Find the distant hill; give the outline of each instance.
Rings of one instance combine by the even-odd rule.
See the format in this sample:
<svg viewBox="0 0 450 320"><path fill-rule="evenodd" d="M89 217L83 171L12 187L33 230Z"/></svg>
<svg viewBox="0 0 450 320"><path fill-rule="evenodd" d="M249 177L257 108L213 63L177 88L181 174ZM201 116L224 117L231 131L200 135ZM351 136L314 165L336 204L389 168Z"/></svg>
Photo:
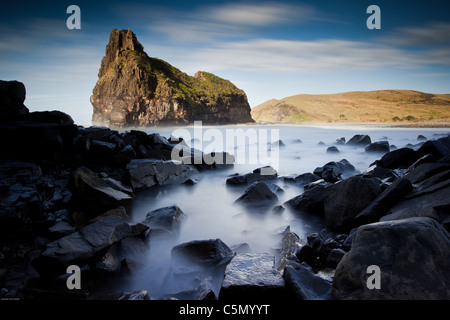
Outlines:
<svg viewBox="0 0 450 320"><path fill-rule="evenodd" d="M450 94L432 94L409 90L379 90L381 91L351 92L332 94L300 94L278 100L269 100L253 108L251 114L254 120L260 122L293 123L311 122L316 123L400 123L426 122L450 120Z"/></svg>

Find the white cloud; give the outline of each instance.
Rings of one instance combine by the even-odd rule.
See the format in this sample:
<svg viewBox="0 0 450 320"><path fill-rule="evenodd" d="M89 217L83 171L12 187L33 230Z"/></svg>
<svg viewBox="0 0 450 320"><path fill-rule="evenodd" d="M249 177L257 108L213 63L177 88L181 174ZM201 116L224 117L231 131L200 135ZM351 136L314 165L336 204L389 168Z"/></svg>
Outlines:
<svg viewBox="0 0 450 320"><path fill-rule="evenodd" d="M266 39L256 39L247 41L231 42L197 50L190 55L191 63L211 72L230 69L234 70L279 73L320 73L338 71L352 71L371 70L383 68L410 69L418 68L418 64L422 65L433 62L420 55L415 55L403 50L379 44L357 41L335 40L297 41Z"/></svg>
<svg viewBox="0 0 450 320"><path fill-rule="evenodd" d="M302 24L310 21L323 19L312 6L301 4L288 4L277 2L243 2L241 3L229 3L218 5L211 5L200 8L195 8L191 11L174 10L163 6L140 4L129 4L118 6L115 11L121 16L132 21L138 21L147 26L148 31L154 31L167 36L172 40L185 42L206 43L254 35L258 28L289 24Z"/></svg>
<svg viewBox="0 0 450 320"><path fill-rule="evenodd" d="M221 22L228 25L249 26L270 26L289 23L297 23L311 20L316 17L316 13L314 9L307 5L279 3L273 2L261 2L257 3L231 3L208 8L201 12L201 16L205 16L212 20Z"/></svg>
<svg viewBox="0 0 450 320"><path fill-rule="evenodd" d="M403 27L395 31L388 37L385 40L392 45L399 46L450 46L450 23L446 22L432 22L421 26L413 26Z"/></svg>

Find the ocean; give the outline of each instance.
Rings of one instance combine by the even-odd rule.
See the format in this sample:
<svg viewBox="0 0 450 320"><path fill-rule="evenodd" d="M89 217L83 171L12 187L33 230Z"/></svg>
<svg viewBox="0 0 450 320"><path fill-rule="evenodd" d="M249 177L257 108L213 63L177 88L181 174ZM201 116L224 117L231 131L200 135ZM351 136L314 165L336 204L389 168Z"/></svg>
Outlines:
<svg viewBox="0 0 450 320"><path fill-rule="evenodd" d="M372 142L381 141L388 141L392 149L408 146L416 148L424 141L417 138L421 135L428 139L435 139L449 133L449 128L398 128L380 125L254 125L198 126L184 127L160 127L145 129L149 133L158 133L165 137L183 137L188 145L207 152L216 151L227 151L235 156L236 163L230 168L201 171L195 178L198 182L193 185L177 184L164 186L139 192L135 196L130 215L133 222L143 221L148 212L163 207L177 205L188 217L182 224L178 235L152 240L148 243L150 248L145 267L134 275L122 280L111 290L126 291L146 289L153 299L163 299L176 293L185 298L197 286L199 281L197 272L183 270L171 260L171 248L175 245L194 240L220 239L230 247L246 243L253 252L263 252L274 253L279 244L280 239L279 234L288 227L303 240L309 233L318 232L324 229L323 221L317 216L293 212L287 207L281 212L274 212L270 209L302 193L303 187L284 180L284 176L294 176L313 171L331 161L347 160L360 172L367 170L374 161L381 158L383 154L366 152L362 146L337 145L336 141L344 137L346 142L356 134L369 135ZM278 173L278 180L271 181L283 189L277 192L278 201L268 209L257 207L245 207L235 203L248 186L228 186L225 181L234 173L244 174L268 165L272 166ZM327 148L334 145L339 149L339 153L328 153ZM217 293L220 287L220 277L213 277Z"/></svg>

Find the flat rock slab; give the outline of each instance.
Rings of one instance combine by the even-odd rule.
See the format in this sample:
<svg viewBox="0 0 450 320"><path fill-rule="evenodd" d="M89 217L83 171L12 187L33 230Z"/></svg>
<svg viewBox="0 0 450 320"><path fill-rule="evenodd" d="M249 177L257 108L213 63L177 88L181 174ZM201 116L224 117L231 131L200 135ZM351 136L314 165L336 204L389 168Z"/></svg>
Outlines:
<svg viewBox="0 0 450 320"><path fill-rule="evenodd" d="M198 173L198 172L194 167L175 161L170 160L166 161L151 159L134 159L126 166L130 176L130 182L133 189L142 189L151 187L155 185L165 185L183 181L193 174Z"/></svg>
<svg viewBox="0 0 450 320"><path fill-rule="evenodd" d="M275 269L274 262L274 256L267 253L257 253L253 254L247 253L237 254L226 267L224 278L219 296L219 299L238 299L252 300L264 298L271 299L279 299L285 296L285 283L280 273Z"/></svg>
<svg viewBox="0 0 450 320"><path fill-rule="evenodd" d="M87 226L80 230L48 244L46 250L38 257L32 261L33 267L43 276L56 276L66 273L66 268L71 264L82 266L96 258L104 250L128 236L131 229L127 222L123 218L116 216L108 216Z"/></svg>

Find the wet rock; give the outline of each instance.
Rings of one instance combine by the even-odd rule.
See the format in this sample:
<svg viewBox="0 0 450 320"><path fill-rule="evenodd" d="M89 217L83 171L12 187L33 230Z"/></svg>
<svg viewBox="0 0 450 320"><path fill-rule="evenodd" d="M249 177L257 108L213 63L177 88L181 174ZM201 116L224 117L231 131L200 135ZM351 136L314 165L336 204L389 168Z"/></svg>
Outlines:
<svg viewBox="0 0 450 320"><path fill-rule="evenodd" d="M99 253L128 236L130 231L130 226L122 218L115 216L109 216L96 222L86 226L78 231L57 240L48 244L46 250L38 257L32 261L33 267L39 272L41 276L56 276L61 274L65 274L68 266L73 264L81 266L93 260Z"/></svg>
<svg viewBox="0 0 450 320"><path fill-rule="evenodd" d="M317 215L324 215L324 207L325 191L326 187L322 185L318 185L310 189L306 190L302 194L291 199L284 203L287 206L295 210Z"/></svg>
<svg viewBox="0 0 450 320"><path fill-rule="evenodd" d="M378 196L373 200L373 202L360 212L354 219L354 226L375 222L379 221L380 218L386 214L390 208L391 208L413 190L413 186L409 180L405 178L400 178L392 184Z"/></svg>
<svg viewBox="0 0 450 320"><path fill-rule="evenodd" d="M388 142L389 141L379 141L370 144L365 147L365 151L368 152L372 152L377 153L375 152L381 153L385 153L390 151L390 146Z"/></svg>
<svg viewBox="0 0 450 320"><path fill-rule="evenodd" d="M134 291L128 291L120 293L108 295L104 297L100 297L99 300L129 300L133 301L142 300L151 300L150 297L149 293L145 290L138 290Z"/></svg>
<svg viewBox="0 0 450 320"><path fill-rule="evenodd" d="M371 165L375 164L380 167L385 168L392 169L403 168L407 168L415 162L420 156L416 151L410 148L401 148L396 150L388 152L379 160L376 161Z"/></svg>
<svg viewBox="0 0 450 320"><path fill-rule="evenodd" d="M428 139L424 136L419 134L417 138L417 140L421 141L425 141Z"/></svg>
<svg viewBox="0 0 450 320"><path fill-rule="evenodd" d="M296 300L331 300L331 283L323 278L317 275L308 267L302 264L294 262L289 262L285 268L283 274L283 278L285 281L287 291L290 297Z"/></svg>
<svg viewBox="0 0 450 320"><path fill-rule="evenodd" d="M67 235L72 233L76 231L75 227L74 227L70 224L69 223L64 221L61 221L49 228L49 231L54 237L59 238Z"/></svg>
<svg viewBox="0 0 450 320"><path fill-rule="evenodd" d="M450 277L448 271L450 264L450 235L441 225L431 218L412 218L393 221L389 221L370 224L359 227L356 233L351 250L340 262L335 273L332 289L332 295L334 299L343 299L366 300L374 299L393 300L435 300L442 299L446 300L450 298ZM372 289L367 288L368 277L367 268L372 265L378 266L380 270L380 289Z"/></svg>
<svg viewBox="0 0 450 320"><path fill-rule="evenodd" d="M245 190L244 194L235 201L235 203L247 205L253 205L262 206L269 205L277 201L278 199L277 195L271 190L265 182L260 181L254 183L248 188Z"/></svg>
<svg viewBox="0 0 450 320"><path fill-rule="evenodd" d="M335 269L339 263L346 253L347 252L342 249L338 248L335 248L331 250L325 261L325 266Z"/></svg>
<svg viewBox="0 0 450 320"><path fill-rule="evenodd" d="M416 190L408 195L389 210L386 215L379 220L384 221L402 219L410 217L431 217L444 224L448 225L450 215L449 211L450 205L450 201L448 195L450 191L450 170L447 170L430 177L430 178L423 180L418 184Z"/></svg>
<svg viewBox="0 0 450 320"><path fill-rule="evenodd" d="M434 140L429 140L424 143L417 151L419 157L429 154L433 155L434 157L438 159L446 156L450 154L450 136L446 136L448 137L444 137Z"/></svg>
<svg viewBox="0 0 450 320"><path fill-rule="evenodd" d="M248 243L240 243L242 244L235 245L230 247L230 249L234 252L238 254L241 253L250 253L253 251Z"/></svg>
<svg viewBox="0 0 450 320"><path fill-rule="evenodd" d="M125 193L117 188L111 186L111 184L106 182L89 169L85 167L80 167L71 174L69 182L69 187L72 192L79 207L89 212L96 213L98 216L98 211L103 212L108 209L114 208L120 206L128 206L133 198L129 194Z"/></svg>
<svg viewBox="0 0 450 320"><path fill-rule="evenodd" d="M276 170L269 166L259 168L255 169L252 173L241 175L235 175L227 179L226 182L227 185L242 185L251 184L255 182L262 181L266 181L276 179L278 175Z"/></svg>
<svg viewBox="0 0 450 320"><path fill-rule="evenodd" d="M258 253L256 254L237 254L226 267L225 274L219 296L219 300L239 299L252 300L268 299L272 300L285 299L285 283L279 272L274 268L274 257L266 253Z"/></svg>
<svg viewBox="0 0 450 320"><path fill-rule="evenodd" d="M334 146L331 146L327 148L326 152L329 153L338 153L340 152L338 148Z"/></svg>
<svg viewBox="0 0 450 320"><path fill-rule="evenodd" d="M363 172L363 176L365 177L372 178L379 178L382 180L388 179L390 182L394 181L399 177L397 173L394 170L373 165Z"/></svg>
<svg viewBox="0 0 450 320"><path fill-rule="evenodd" d="M181 224L186 220L187 216L179 207L174 205L174 206L163 207L152 211L147 214L145 220L142 221L141 224L146 225L149 229L149 236L160 234L170 234L168 235L177 234L180 230Z"/></svg>
<svg viewBox="0 0 450 320"><path fill-rule="evenodd" d="M345 178L353 175L359 173L354 166L349 163L346 159L343 159L338 162L330 162L321 167L316 168L313 173L328 182L335 182L341 179L341 177Z"/></svg>
<svg viewBox="0 0 450 320"><path fill-rule="evenodd" d="M418 165L425 163L433 163L438 162L436 158L432 155L428 154L421 157L410 166L404 173L404 174L408 174L414 170Z"/></svg>
<svg viewBox="0 0 450 320"><path fill-rule="evenodd" d="M312 173L308 173L301 174L297 176L294 178L294 182L298 184L303 186L307 184L321 179L320 177Z"/></svg>
<svg viewBox="0 0 450 320"><path fill-rule="evenodd" d="M346 145L361 146L365 146L371 144L371 138L367 135L354 135L346 144Z"/></svg>
<svg viewBox="0 0 450 320"><path fill-rule="evenodd" d="M345 137L342 137L338 139L335 141L335 144L340 145L345 145L346 141Z"/></svg>
<svg viewBox="0 0 450 320"><path fill-rule="evenodd" d="M445 171L450 170L450 164L444 163L423 163L418 165L412 170L405 174L405 178L409 180L413 184L417 184L435 175Z"/></svg>
<svg viewBox="0 0 450 320"><path fill-rule="evenodd" d="M275 266L278 271L282 272L288 262L288 258L295 253L300 246L301 241L299 237L296 233L288 231L290 232L285 233L282 238L280 242L280 248L279 253L276 260Z"/></svg>
<svg viewBox="0 0 450 320"><path fill-rule="evenodd" d="M180 244L172 248L171 253L173 258L197 264L209 266L217 266L226 264L232 259L233 253L229 247L219 239L211 239L207 240L195 240Z"/></svg>
<svg viewBox="0 0 450 320"><path fill-rule="evenodd" d="M325 192L324 205L325 219L327 227L337 230L340 229L348 229L351 225L353 219L357 215L371 203L381 192L381 188L378 182L374 179L368 179L361 176L354 176L326 188Z"/></svg>
<svg viewBox="0 0 450 320"><path fill-rule="evenodd" d="M126 167L128 171L130 179L130 184L134 190L148 188L157 185L165 185L184 181L191 175L198 173L196 169L188 165L170 160L166 161L151 159L136 159L131 161Z"/></svg>

